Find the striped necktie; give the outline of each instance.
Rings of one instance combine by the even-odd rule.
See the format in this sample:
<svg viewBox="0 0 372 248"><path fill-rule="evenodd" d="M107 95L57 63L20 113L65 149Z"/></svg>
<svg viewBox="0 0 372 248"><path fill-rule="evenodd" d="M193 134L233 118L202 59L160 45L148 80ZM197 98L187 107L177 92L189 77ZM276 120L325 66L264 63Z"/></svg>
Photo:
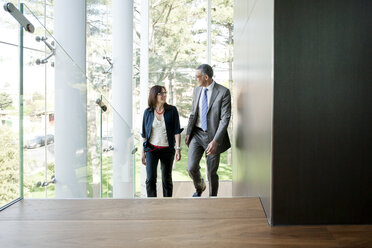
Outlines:
<svg viewBox="0 0 372 248"><path fill-rule="evenodd" d="M207 129L207 115L208 105L207 90L209 89L205 88L204 93L204 95L202 101L202 105L201 122L201 127L205 132Z"/></svg>

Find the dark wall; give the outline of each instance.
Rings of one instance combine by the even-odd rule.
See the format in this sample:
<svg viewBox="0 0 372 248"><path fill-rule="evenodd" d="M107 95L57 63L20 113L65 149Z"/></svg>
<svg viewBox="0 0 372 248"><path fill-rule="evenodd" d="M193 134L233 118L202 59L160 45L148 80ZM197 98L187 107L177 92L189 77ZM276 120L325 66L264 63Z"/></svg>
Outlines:
<svg viewBox="0 0 372 248"><path fill-rule="evenodd" d="M366 0L309 1L305 0L276 0L275 4L274 43L274 99L272 211L273 224L313 224L372 223L372 169L372 36L372 1Z"/></svg>

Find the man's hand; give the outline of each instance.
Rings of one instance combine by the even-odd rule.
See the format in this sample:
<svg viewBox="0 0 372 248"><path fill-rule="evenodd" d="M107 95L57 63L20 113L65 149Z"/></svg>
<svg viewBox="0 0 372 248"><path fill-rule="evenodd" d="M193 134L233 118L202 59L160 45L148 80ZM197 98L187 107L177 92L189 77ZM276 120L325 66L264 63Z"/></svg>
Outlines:
<svg viewBox="0 0 372 248"><path fill-rule="evenodd" d="M186 135L185 138L185 143L188 147L189 145L189 136L191 135Z"/></svg>
<svg viewBox="0 0 372 248"><path fill-rule="evenodd" d="M145 152L142 152L142 164L146 166L146 161Z"/></svg>
<svg viewBox="0 0 372 248"><path fill-rule="evenodd" d="M208 145L207 149L206 150L206 155L208 156L214 154L215 154L215 153L217 150L219 144L216 141L212 140Z"/></svg>

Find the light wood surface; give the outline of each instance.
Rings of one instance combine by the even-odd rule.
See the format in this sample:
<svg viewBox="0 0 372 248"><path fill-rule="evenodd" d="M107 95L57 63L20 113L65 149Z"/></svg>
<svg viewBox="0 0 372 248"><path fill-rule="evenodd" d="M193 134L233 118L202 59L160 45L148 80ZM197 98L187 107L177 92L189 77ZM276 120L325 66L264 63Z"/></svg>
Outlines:
<svg viewBox="0 0 372 248"><path fill-rule="evenodd" d="M37 200L25 199L0 213L0 247L172 247L341 247L372 247L372 226L288 226L270 227L267 223L265 216L258 198L198 198L176 199L121 199Z"/></svg>
<svg viewBox="0 0 372 248"><path fill-rule="evenodd" d="M179 198L190 197L194 194L195 190L194 186L192 181L174 181L173 184L173 197L175 198ZM220 179L219 184L218 197L231 197L232 195L232 181L221 181ZM162 199L162 185L161 181L157 181L157 196ZM206 182L207 186L205 191L203 192L201 197L204 198L209 198L209 191L208 182Z"/></svg>

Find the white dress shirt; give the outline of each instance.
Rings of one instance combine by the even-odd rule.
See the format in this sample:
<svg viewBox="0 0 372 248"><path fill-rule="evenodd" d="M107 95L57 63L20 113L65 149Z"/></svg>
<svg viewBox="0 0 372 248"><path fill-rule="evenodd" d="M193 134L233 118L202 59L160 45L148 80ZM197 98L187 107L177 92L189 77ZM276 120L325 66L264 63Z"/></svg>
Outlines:
<svg viewBox="0 0 372 248"><path fill-rule="evenodd" d="M153 122L152 129L149 141L152 145L165 147L169 146L167 136L165 123L164 118L162 120L158 120L156 116L154 116L154 120Z"/></svg>
<svg viewBox="0 0 372 248"><path fill-rule="evenodd" d="M207 95L208 107L209 109L210 100L215 83L215 81L213 81L208 87L202 87L202 91L200 95L199 104L198 109L199 107L199 111L198 118L196 122L196 126L200 128L201 128L201 122L202 104L204 96L204 92L205 88L207 88Z"/></svg>

